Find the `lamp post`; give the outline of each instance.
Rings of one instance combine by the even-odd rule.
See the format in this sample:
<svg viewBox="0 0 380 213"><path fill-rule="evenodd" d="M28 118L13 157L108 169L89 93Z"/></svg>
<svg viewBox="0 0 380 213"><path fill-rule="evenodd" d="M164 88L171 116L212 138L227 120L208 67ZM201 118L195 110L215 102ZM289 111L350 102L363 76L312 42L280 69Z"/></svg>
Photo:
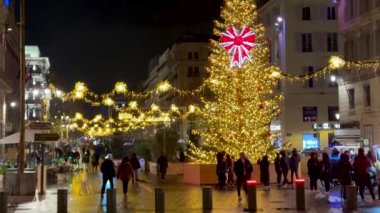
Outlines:
<svg viewBox="0 0 380 213"><path fill-rule="evenodd" d="M341 114L337 113L336 112L335 117L337 121L335 128L338 129L340 128L340 115Z"/></svg>
<svg viewBox="0 0 380 213"><path fill-rule="evenodd" d="M20 89L20 115L19 119L20 131L19 145L18 162L18 171L20 175L23 174L24 170L25 158L24 160L25 150L25 120L24 116L25 112L25 60L25 31L24 33L25 27L25 0L20 0L20 40L19 51L20 57L19 55L20 65L19 69L20 75L19 74L20 78L19 77L20 85L19 83ZM19 184L16 185L20 186ZM19 180L20 182L20 177Z"/></svg>

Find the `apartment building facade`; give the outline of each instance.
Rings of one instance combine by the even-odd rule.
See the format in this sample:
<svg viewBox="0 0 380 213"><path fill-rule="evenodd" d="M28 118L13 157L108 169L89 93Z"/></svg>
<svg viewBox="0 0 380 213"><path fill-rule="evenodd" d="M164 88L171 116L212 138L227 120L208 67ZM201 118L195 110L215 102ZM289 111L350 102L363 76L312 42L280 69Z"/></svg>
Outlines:
<svg viewBox="0 0 380 213"><path fill-rule="evenodd" d="M368 146L376 145L380 143L380 98L379 94L380 88L380 70L378 66L366 69L344 70L346 71L341 73L341 77L339 81L339 103L342 127L356 129L360 129L360 136L368 142ZM340 53L345 59L353 61L380 60L380 0L339 0L339 31L343 38Z"/></svg>
<svg viewBox="0 0 380 213"><path fill-rule="evenodd" d="M167 49L160 55L151 60L149 66L149 75L143 86L143 91L145 92L156 88L157 84L165 80L175 87L182 90L192 90L199 87L207 77L206 66L208 61L209 51L209 42L210 36L201 34L192 34L190 35L185 35L178 39L176 43L171 47ZM160 106L163 110L167 110L172 103L179 107L182 112L185 112L190 104L199 104L200 100L199 96L192 96L182 97L169 92L169 93L155 95L151 98L145 100L145 106L149 107L152 102ZM181 139L186 140L191 130L187 121L172 121L170 125L174 125L180 134Z"/></svg>
<svg viewBox="0 0 380 213"><path fill-rule="evenodd" d="M290 1L276 0L258 1L259 21L266 26L266 35L270 44L270 62L279 66L284 73L291 75L303 75L311 73L320 69L327 65L328 58L332 55L337 55L339 50L339 45L337 3L331 0L294 0ZM278 86L278 91L283 93L285 98L282 104L282 113L276 121L272 122L271 130L280 132L282 140L278 143L290 142L292 146L298 149L307 149L316 148L321 150L328 147L333 137L333 131L338 122L336 114L339 112L338 101L338 92L336 82L330 80L330 75L324 78L312 79L302 82L292 82L285 80L281 81Z"/></svg>

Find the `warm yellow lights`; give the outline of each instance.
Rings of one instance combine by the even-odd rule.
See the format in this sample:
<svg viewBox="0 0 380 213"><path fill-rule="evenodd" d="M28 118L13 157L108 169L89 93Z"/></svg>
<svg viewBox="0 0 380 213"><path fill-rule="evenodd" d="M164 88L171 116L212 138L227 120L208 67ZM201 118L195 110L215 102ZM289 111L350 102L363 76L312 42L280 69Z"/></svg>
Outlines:
<svg viewBox="0 0 380 213"><path fill-rule="evenodd" d="M76 114L75 112L75 119L79 120L83 119L83 115L82 114L77 112Z"/></svg>
<svg viewBox="0 0 380 213"><path fill-rule="evenodd" d="M190 113L194 113L195 111L195 106L194 105L190 105L189 107L189 111Z"/></svg>
<svg viewBox="0 0 380 213"><path fill-rule="evenodd" d="M271 73L271 77L275 78L279 78L281 75L282 74L278 71L274 71Z"/></svg>
<svg viewBox="0 0 380 213"><path fill-rule="evenodd" d="M115 85L115 91L119 94L126 93L127 91L127 85L123 82L117 82Z"/></svg>
<svg viewBox="0 0 380 213"><path fill-rule="evenodd" d="M345 60L338 56L331 56L328 62L328 68L331 70L335 70L340 69L344 67L346 63Z"/></svg>
<svg viewBox="0 0 380 213"><path fill-rule="evenodd" d="M83 82L77 82L75 85L75 89L77 92L81 92L83 93L87 91L88 90L86 86Z"/></svg>
<svg viewBox="0 0 380 213"><path fill-rule="evenodd" d="M174 112L178 112L179 109L178 108L176 105L172 104L170 108L172 112L173 111Z"/></svg>
<svg viewBox="0 0 380 213"><path fill-rule="evenodd" d="M171 86L169 82L167 81L162 81L164 82L159 83L157 88L159 92L166 92L170 90L171 88Z"/></svg>
<svg viewBox="0 0 380 213"><path fill-rule="evenodd" d="M108 97L103 100L104 105L109 106L113 106L115 102L113 102L115 101Z"/></svg>
<svg viewBox="0 0 380 213"><path fill-rule="evenodd" d="M138 107L138 103L136 101L132 101L129 103L129 107L132 109L136 109Z"/></svg>
<svg viewBox="0 0 380 213"><path fill-rule="evenodd" d="M75 97L76 99L80 99L84 98L84 93L79 91L75 92Z"/></svg>
<svg viewBox="0 0 380 213"><path fill-rule="evenodd" d="M159 107L155 104L154 103L151 105L151 109L154 111L158 111L159 109Z"/></svg>

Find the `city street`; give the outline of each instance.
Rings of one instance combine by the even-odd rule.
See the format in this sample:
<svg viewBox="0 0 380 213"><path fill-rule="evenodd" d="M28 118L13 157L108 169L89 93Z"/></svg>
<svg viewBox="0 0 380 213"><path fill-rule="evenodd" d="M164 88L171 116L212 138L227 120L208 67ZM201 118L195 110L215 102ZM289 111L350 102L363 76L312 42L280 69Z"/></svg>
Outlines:
<svg viewBox="0 0 380 213"><path fill-rule="evenodd" d="M129 186L129 193L127 202L122 201L123 196L120 190L121 182L117 182L117 204L118 212L154 212L154 191L155 187L163 187L165 190L166 212L202 212L202 196L201 187L182 184L179 176L171 176L163 183L158 183L155 176L148 176L144 175L142 179L145 180ZM295 189L277 189L276 185L272 184L270 192L266 192L259 186L257 193L258 201L258 212L296 212L295 193ZM74 213L81 213L106 212L106 196L100 203L100 188L101 184L100 175L89 175L89 181L95 193L87 195L74 195L69 191L69 212ZM346 212L341 208L341 204L338 187L333 189L329 197L322 193L311 193L310 190L306 190L306 212ZM55 212L57 204L57 187L50 187L45 195L37 201L30 202L18 205L12 205L8 208L8 212L17 212L40 213ZM244 199L239 205L235 190L231 190L223 191L213 190L213 212L243 212L247 205ZM376 212L380 211L380 207L374 207L379 201L371 202L367 194L368 201L358 201L359 210L355 212Z"/></svg>

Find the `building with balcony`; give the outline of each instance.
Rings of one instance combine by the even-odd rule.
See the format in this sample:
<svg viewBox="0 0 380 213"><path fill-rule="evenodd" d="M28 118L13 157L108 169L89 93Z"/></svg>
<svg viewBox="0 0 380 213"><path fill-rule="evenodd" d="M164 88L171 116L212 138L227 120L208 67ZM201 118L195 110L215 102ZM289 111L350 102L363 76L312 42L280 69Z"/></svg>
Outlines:
<svg viewBox="0 0 380 213"><path fill-rule="evenodd" d="M25 79L26 83L25 90L25 98L26 102L25 115L26 120L31 121L38 121L46 119L46 117L49 111L49 101L46 101L51 99L51 92L49 88L49 83L50 63L48 57L42 57L38 46L30 46L26 45L25 48L25 54L26 74Z"/></svg>
<svg viewBox="0 0 380 213"><path fill-rule="evenodd" d="M270 45L270 62L279 66L284 73L292 75L302 75L315 72L327 65L328 59L331 55L337 55L339 50L339 45L337 5L335 1L329 0L294 0L290 1L276 0L260 0L258 4L259 21L265 25L267 38ZM280 132L281 136L279 143L291 142L292 146L298 149L303 149L316 148L323 149L327 147L333 136L333 129L337 121L335 114L338 113L338 94L337 83L330 81L330 75L325 78L313 79L303 82L298 82L280 81L277 90L283 94L285 99L282 103L282 112L276 121L273 121L271 127L272 131Z"/></svg>
<svg viewBox="0 0 380 213"><path fill-rule="evenodd" d="M191 90L199 87L207 77L206 66L208 61L209 51L209 42L210 36L201 34L202 35L185 35L178 39L176 43L171 47L167 49L160 55L151 60L149 66L149 75L143 86L143 91L145 92L156 88L158 83L167 80L175 87L182 90ZM195 97L185 97L177 96L169 92L169 93L155 95L151 98L145 100L146 107L149 107L151 103L155 103L160 106L163 110L168 110L171 104L176 104L183 112L189 104L199 104L200 102L199 96ZM178 125L175 127L179 130L181 138L186 138L189 131L189 129L186 121L182 122L174 122L173 125Z"/></svg>
<svg viewBox="0 0 380 213"><path fill-rule="evenodd" d="M378 94L380 90L380 70L378 66L367 69L359 69L350 71L342 72L341 78L339 78L339 103L341 119L341 127L348 128L360 129L360 134L363 139L368 139L368 146L380 143L380 98ZM342 47L339 52L345 59L354 61L359 60L376 60L380 59L380 0L340 0L338 16L339 18L339 31L343 38Z"/></svg>

